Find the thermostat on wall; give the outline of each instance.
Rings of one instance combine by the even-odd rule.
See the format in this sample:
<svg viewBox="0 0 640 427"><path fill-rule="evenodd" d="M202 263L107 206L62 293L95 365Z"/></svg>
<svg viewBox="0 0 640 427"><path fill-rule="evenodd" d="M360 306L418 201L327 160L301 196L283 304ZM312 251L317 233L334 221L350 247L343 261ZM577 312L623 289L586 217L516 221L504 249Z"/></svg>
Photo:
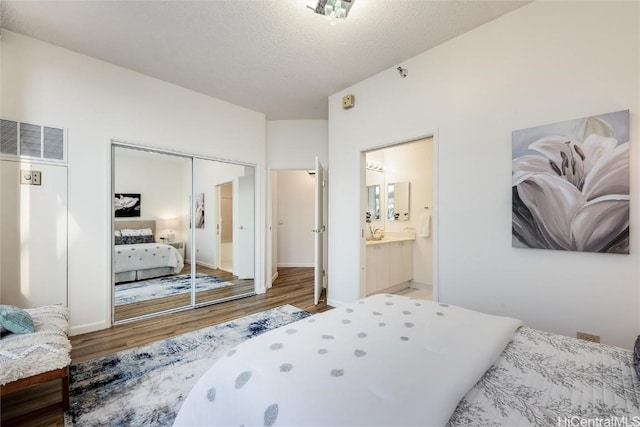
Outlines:
<svg viewBox="0 0 640 427"><path fill-rule="evenodd" d="M20 184L29 185L41 185L41 171L37 171L25 169L20 169Z"/></svg>

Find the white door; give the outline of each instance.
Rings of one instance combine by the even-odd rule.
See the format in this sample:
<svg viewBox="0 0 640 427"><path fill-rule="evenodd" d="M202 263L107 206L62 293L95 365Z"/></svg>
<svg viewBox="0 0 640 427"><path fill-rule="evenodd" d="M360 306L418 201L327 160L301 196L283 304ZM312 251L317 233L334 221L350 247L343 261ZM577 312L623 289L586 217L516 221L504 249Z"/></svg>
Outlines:
<svg viewBox="0 0 640 427"><path fill-rule="evenodd" d="M323 286L323 241L325 229L323 199L324 201L324 186L325 182L324 175L324 169L317 156L315 160L316 165L315 184L315 221L314 226L315 242L315 261L314 265L315 269L314 286L314 303L318 305Z"/></svg>
<svg viewBox="0 0 640 427"><path fill-rule="evenodd" d="M0 303L29 308L52 304L67 305L67 166L60 166L2 160L0 164L0 178L2 199L0 213L0 250L2 254L0 261L0 288L2 292ZM41 171L41 185L31 185L21 184L21 175L25 175L28 170Z"/></svg>
<svg viewBox="0 0 640 427"><path fill-rule="evenodd" d="M254 183L255 179L253 167L246 166L244 176L238 177L237 193L238 207L237 212L238 224L234 232L234 274L241 279L254 279L254 261L255 246L254 235L255 237L254 226L255 211L254 202L255 198L254 189Z"/></svg>

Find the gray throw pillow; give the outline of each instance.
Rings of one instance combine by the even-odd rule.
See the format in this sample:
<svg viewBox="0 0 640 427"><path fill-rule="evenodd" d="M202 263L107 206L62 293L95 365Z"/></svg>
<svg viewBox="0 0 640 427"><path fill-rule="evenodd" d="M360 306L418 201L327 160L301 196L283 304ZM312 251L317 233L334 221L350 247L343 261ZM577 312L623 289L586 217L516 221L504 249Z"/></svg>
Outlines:
<svg viewBox="0 0 640 427"><path fill-rule="evenodd" d="M17 334L32 333L36 331L31 317L24 309L9 305L0 305L0 325L9 331Z"/></svg>

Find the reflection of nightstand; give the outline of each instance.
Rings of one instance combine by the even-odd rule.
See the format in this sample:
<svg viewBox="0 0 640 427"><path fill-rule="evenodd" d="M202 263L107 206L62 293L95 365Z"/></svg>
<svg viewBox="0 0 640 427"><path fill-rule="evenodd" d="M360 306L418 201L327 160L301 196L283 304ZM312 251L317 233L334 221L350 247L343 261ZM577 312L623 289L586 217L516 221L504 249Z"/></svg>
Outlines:
<svg viewBox="0 0 640 427"><path fill-rule="evenodd" d="M181 255L184 260L185 254L185 242L167 242L165 243L176 248Z"/></svg>

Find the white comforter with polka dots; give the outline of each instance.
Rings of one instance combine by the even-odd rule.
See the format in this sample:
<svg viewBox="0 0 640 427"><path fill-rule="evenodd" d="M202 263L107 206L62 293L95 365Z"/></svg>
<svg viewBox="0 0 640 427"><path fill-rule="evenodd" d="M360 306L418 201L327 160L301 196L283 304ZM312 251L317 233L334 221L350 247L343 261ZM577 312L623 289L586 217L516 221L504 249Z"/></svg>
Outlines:
<svg viewBox="0 0 640 427"><path fill-rule="evenodd" d="M176 248L170 245L161 243L144 243L138 244L115 245L115 273L157 268L166 267L172 268L174 273L179 273L185 265L181 255Z"/></svg>
<svg viewBox="0 0 640 427"><path fill-rule="evenodd" d="M183 426L252 426L256 425L303 426L350 426L369 425L406 426L445 425L460 401L496 360L521 324L520 320L488 315L456 307L394 295L376 295L346 306L307 318L244 342L218 361L198 381L183 404L174 425Z"/></svg>

